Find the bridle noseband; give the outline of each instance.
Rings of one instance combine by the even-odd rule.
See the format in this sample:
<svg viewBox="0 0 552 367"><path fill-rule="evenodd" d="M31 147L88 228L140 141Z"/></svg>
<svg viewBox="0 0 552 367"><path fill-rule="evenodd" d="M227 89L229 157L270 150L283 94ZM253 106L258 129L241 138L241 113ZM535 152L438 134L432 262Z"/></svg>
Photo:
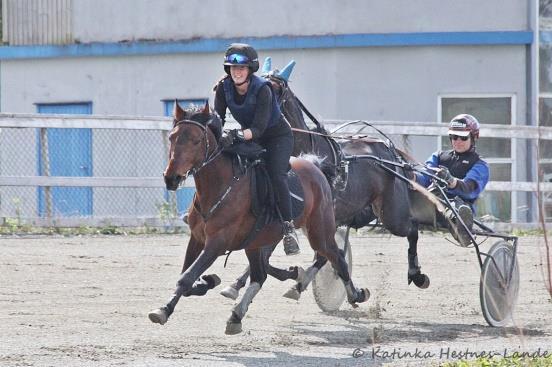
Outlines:
<svg viewBox="0 0 552 367"><path fill-rule="evenodd" d="M218 141L215 141L216 145L214 150L210 154L209 149L210 147L208 138L207 127L213 119L212 117L205 125L201 123L191 120L186 120L186 119L175 121L174 124L173 130L180 125L187 124L193 125L198 127L203 130L204 135L205 147L205 156L199 167L193 167L188 171L184 177L185 178L191 174L193 175L197 174L200 170L210 163L222 153Z"/></svg>

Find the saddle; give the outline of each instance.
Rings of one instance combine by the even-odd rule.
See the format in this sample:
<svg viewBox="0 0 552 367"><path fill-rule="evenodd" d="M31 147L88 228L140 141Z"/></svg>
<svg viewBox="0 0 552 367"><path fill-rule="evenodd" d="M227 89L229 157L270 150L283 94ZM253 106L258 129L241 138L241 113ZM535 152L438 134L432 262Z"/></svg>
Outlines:
<svg viewBox="0 0 552 367"><path fill-rule="evenodd" d="M252 197L251 212L257 218L263 218L264 225L276 220L280 220L281 217L276 204L275 195L266 166L264 155L266 151L263 147L254 142L247 141L225 148L224 152L230 154L234 155L234 166L235 174L244 174L250 171L251 193ZM292 200L292 217L297 218L302 212L304 207L303 190L297 174L290 167L288 174L288 184Z"/></svg>
<svg viewBox="0 0 552 367"><path fill-rule="evenodd" d="M256 143L252 142L243 142L224 149L224 153L230 154L234 157L233 161L234 177L244 176L250 171L250 190L252 198L250 211L256 218L255 224L253 229L239 247L239 249L244 249L253 240L260 230L268 224L277 220L281 222L282 218L280 213L276 204L275 195L268 172L266 169L265 160L263 156L266 150ZM288 173L288 183L292 200L292 217L295 219L301 214L304 208L304 193L301 184L297 175L292 169Z"/></svg>

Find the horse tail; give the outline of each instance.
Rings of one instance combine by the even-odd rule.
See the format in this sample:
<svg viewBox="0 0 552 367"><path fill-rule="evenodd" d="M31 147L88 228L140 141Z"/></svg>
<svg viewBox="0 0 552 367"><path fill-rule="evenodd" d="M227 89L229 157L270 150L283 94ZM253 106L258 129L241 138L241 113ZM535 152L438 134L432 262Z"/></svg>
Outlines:
<svg viewBox="0 0 552 367"><path fill-rule="evenodd" d="M336 176L336 169L334 165L327 161L326 157L320 157L314 154L309 154L301 153L300 158L308 161L312 163L321 170L331 187L334 180Z"/></svg>

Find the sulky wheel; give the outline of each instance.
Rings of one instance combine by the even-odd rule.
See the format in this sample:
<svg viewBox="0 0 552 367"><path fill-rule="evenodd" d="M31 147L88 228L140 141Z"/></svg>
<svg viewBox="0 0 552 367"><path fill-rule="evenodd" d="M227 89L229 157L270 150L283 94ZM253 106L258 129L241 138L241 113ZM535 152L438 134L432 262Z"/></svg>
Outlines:
<svg viewBox="0 0 552 367"><path fill-rule="evenodd" d="M489 325L495 327L500 327L504 326L508 323L517 299L519 288L519 269L517 260L514 254L513 248L508 242L501 240L494 244L491 248L483 265L480 284L480 298L483 315ZM514 265L512 269L512 262Z"/></svg>
<svg viewBox="0 0 552 367"><path fill-rule="evenodd" d="M313 280L312 285L313 294L316 302L322 311L329 312L338 310L341 305L347 297L345 288L341 279L328 261L318 272ZM345 259L348 265L349 274L351 275L352 271L352 254L349 239L349 228L339 227L335 237L338 247L345 251Z"/></svg>

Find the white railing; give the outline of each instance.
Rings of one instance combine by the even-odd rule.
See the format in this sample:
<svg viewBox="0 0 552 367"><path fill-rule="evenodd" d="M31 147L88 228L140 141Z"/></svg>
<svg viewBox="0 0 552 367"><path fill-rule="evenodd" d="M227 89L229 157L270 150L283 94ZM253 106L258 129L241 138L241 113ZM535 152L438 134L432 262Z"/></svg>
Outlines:
<svg viewBox="0 0 552 367"><path fill-rule="evenodd" d="M3 128L15 129L20 128L34 128L38 129L55 128L80 128L103 129L143 130L156 130L166 133L172 128L172 119L165 117L100 116L76 115L8 114L0 114L0 133ZM154 177L73 177L51 176L7 176L0 173L0 186L37 187L88 187L97 188L101 187L122 188L157 188L161 189L165 187L161 174ZM369 121L387 134L396 135L446 136L447 128L445 124L439 123L387 121ZM481 130L481 135L488 137L519 139L531 139L552 140L552 128L546 127L499 125L482 125ZM534 192L538 190L545 193L552 193L552 183L546 182L498 182L490 181L486 190L495 191L505 191ZM331 131L346 121L334 120L328 120L323 122L327 129ZM347 130L339 130L345 132L356 132L359 127L351 128ZM184 186L193 187L193 181L189 178ZM33 223L40 223L44 219L36 218ZM374 134L374 131L366 130L366 133ZM79 220L67 219L67 223Z"/></svg>

